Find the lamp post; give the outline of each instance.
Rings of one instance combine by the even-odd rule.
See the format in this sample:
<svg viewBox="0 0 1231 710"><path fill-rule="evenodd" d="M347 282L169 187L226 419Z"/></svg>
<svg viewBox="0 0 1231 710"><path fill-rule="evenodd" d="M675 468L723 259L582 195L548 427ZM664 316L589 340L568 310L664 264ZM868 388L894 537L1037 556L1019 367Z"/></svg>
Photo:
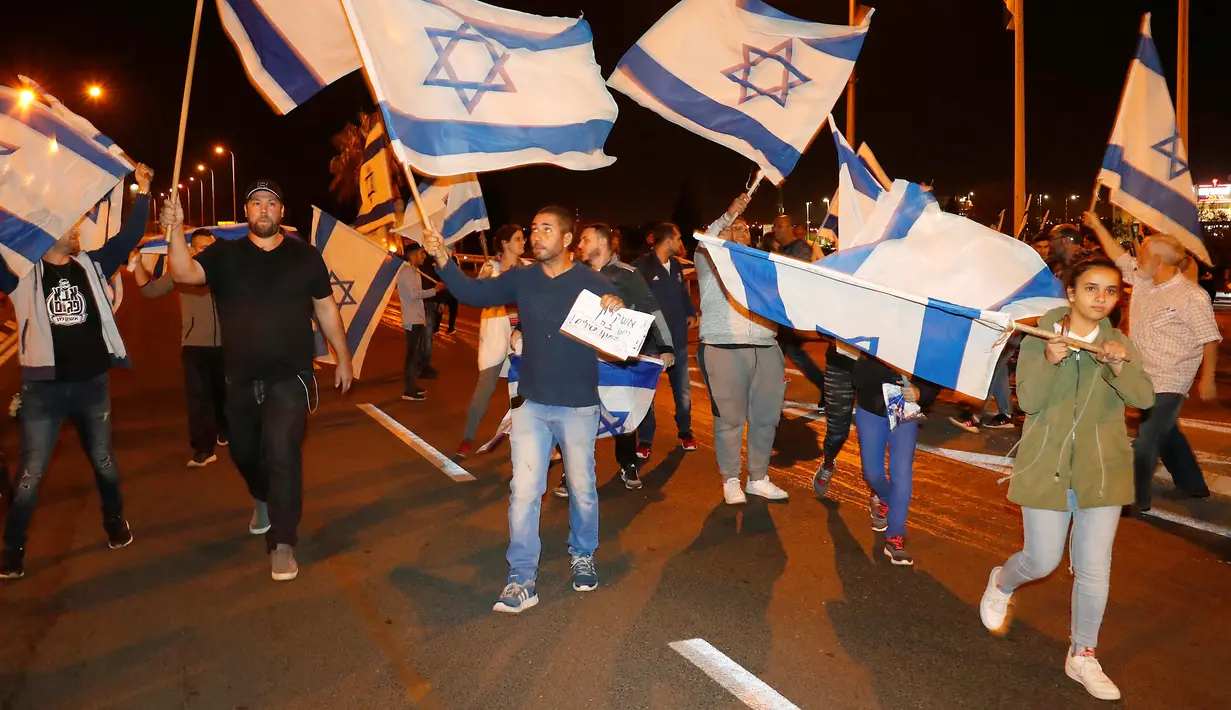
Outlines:
<svg viewBox="0 0 1231 710"><path fill-rule="evenodd" d="M201 221L201 226L205 226L204 201L204 185L203 180L199 181L194 178L196 177L190 177L189 182L196 182L199 186L199 217Z"/></svg>
<svg viewBox="0 0 1231 710"><path fill-rule="evenodd" d="M806 201L805 205L806 209L806 232L810 234L810 211L811 201Z"/></svg>
<svg viewBox="0 0 1231 710"><path fill-rule="evenodd" d="M1069 220L1069 204L1070 200L1074 200L1078 199L1078 195L1071 195L1066 197L1065 202L1065 218L1066 224Z"/></svg>
<svg viewBox="0 0 1231 710"><path fill-rule="evenodd" d="M233 221L237 223L237 194L236 171L236 165L235 156L233 152L220 145L214 149L216 155L222 155L229 152L231 158L232 174L233 200Z"/></svg>
<svg viewBox="0 0 1231 710"><path fill-rule="evenodd" d="M191 224L191 206L190 193L187 188L182 182L177 186L179 190L184 190L186 206L185 223Z"/></svg>
<svg viewBox="0 0 1231 710"><path fill-rule="evenodd" d="M216 203L216 180L214 172L212 168L208 168L203 164L198 164L197 170L202 173L208 169L211 176L211 213L214 223L217 224Z"/></svg>

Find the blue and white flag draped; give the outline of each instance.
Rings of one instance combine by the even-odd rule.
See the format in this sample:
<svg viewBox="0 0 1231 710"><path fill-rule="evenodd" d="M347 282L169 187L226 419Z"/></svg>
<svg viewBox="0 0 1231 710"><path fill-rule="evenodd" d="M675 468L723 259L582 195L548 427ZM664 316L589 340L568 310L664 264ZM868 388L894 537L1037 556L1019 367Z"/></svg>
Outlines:
<svg viewBox="0 0 1231 710"><path fill-rule="evenodd" d="M874 175L864 160L851 147L830 119L830 125L836 146L839 162L839 180L838 197L845 211L841 218L839 236L839 247L847 246L840 241L843 233L852 238L859 233L875 208L877 199L887 190Z"/></svg>
<svg viewBox="0 0 1231 710"><path fill-rule="evenodd" d="M286 114L336 80L360 67L360 59L344 13L337 0L216 0L221 23L239 54L253 85L280 114Z"/></svg>
<svg viewBox="0 0 1231 710"><path fill-rule="evenodd" d="M0 85L0 252L14 274L24 276L55 242L81 221L134 167L111 141L97 132L88 122L73 114L49 97L51 105L43 102L43 96L31 89L26 93Z"/></svg>
<svg viewBox="0 0 1231 710"><path fill-rule="evenodd" d="M321 253L327 267L335 298L341 314L355 377L359 378L368 345L396 285L397 272L406 264L403 260L391 254L362 235L314 206L312 233L314 243ZM321 338L317 340L317 360L335 362Z"/></svg>
<svg viewBox="0 0 1231 710"><path fill-rule="evenodd" d="M125 183L121 182L93 208L77 226L81 250L92 251L100 248L119 231L122 225L122 206ZM118 310L123 298L123 282L118 271L107 284L107 294L114 311Z"/></svg>
<svg viewBox="0 0 1231 710"><path fill-rule="evenodd" d="M1149 13L1143 19L1137 52L1130 66L1117 117L1097 181L1111 189L1110 201L1152 228L1175 236L1190 251L1206 264L1212 263L1203 241L1186 149L1179 133L1174 109L1161 62L1151 35Z"/></svg>
<svg viewBox="0 0 1231 710"><path fill-rule="evenodd" d="M471 174L453 177L441 178L422 183L418 186L423 204L433 224L444 239L446 246L473 232L490 229L489 220L477 175ZM409 239L422 243L423 237L422 219L418 207L412 204L405 212L403 224L394 231Z"/></svg>
<svg viewBox="0 0 1231 710"><path fill-rule="evenodd" d="M837 338L904 371L983 400L1003 343L1002 334L1015 320L1034 317L1064 303L1062 286L1030 246L958 216L942 212L934 199L917 185L899 180L879 199L858 246L846 248L813 264L698 235L730 297L751 311L793 329L819 332Z"/></svg>
<svg viewBox="0 0 1231 710"><path fill-rule="evenodd" d="M669 120L740 153L757 163L769 179L778 184L789 174L822 125L848 81L869 26L870 13L859 26L839 26L805 22L777 10L761 0L682 0L650 29L621 59L608 84Z"/></svg>
<svg viewBox="0 0 1231 710"><path fill-rule="evenodd" d="M216 239L231 240L246 238L250 232L248 223L237 223L220 226L208 226L203 228L210 231ZM147 254L165 255L167 251L167 243L165 237L161 237L144 241L139 248L140 253ZM295 227L282 224L280 231L284 237L303 238ZM185 240L190 240L193 232L201 228L185 226Z"/></svg>
<svg viewBox="0 0 1231 710"><path fill-rule="evenodd" d="M575 170L599 169L615 161L602 150L617 115L617 106L605 87L595 58L590 27L584 19L539 17L470 0L342 0L397 157L420 173L441 176L490 171L544 162Z"/></svg>
<svg viewBox="0 0 1231 710"><path fill-rule="evenodd" d="M389 142L384 130L383 122L377 120L366 138L363 164L361 165L359 181L361 204L359 213L353 226L358 231L366 235L377 231L382 227L392 227L395 222L397 197L394 190L393 176L390 171Z"/></svg>

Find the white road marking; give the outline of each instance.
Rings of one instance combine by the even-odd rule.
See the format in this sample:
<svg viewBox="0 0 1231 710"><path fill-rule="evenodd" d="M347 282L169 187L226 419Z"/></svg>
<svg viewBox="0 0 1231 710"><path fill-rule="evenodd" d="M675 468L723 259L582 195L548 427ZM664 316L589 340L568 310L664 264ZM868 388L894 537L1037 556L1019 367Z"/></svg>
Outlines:
<svg viewBox="0 0 1231 710"><path fill-rule="evenodd" d="M721 685L748 707L758 710L798 710L798 706L792 703L754 675L733 661L706 641L700 638L669 643L670 647L700 669L708 676Z"/></svg>
<svg viewBox="0 0 1231 710"><path fill-rule="evenodd" d="M1156 508L1143 512L1143 514L1188 527L1221 536L1225 538L1231 538L1231 529L1206 521Z"/></svg>
<svg viewBox="0 0 1231 710"><path fill-rule="evenodd" d="M1231 425L1217 422L1184 418L1179 418L1178 423L1183 427L1188 427L1207 430L1222 433L1231 433Z"/></svg>
<svg viewBox="0 0 1231 710"><path fill-rule="evenodd" d="M370 403L356 405L405 443L416 451L456 482L472 481L477 480L470 473L384 412Z"/></svg>
<svg viewBox="0 0 1231 710"><path fill-rule="evenodd" d="M826 415L817 413L814 409L807 410L794 407L784 407L781 412L792 414L796 416L805 418L817 422L826 423Z"/></svg>

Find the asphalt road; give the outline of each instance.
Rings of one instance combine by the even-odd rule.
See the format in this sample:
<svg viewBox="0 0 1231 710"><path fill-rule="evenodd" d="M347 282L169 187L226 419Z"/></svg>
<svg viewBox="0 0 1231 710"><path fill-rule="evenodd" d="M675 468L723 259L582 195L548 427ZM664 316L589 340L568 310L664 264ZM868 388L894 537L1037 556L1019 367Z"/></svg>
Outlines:
<svg viewBox="0 0 1231 710"><path fill-rule="evenodd" d="M918 455L908 543L918 563L912 569L889 566L870 524L853 439L841 457L831 500L817 502L809 488L823 422L787 412L780 426L771 476L792 493L788 503L725 507L711 447L711 417L704 388L693 387L694 428L702 448L688 455L674 447L670 397L659 397L659 433L641 492L626 491L617 479L610 442L597 444L602 523L598 591L578 594L568 585L567 502L548 496L543 505L539 607L514 618L490 611L506 572L508 448L462 463L475 480L459 483L356 406L370 402L443 453L456 447L476 373L472 321L437 343L434 363L442 372L421 404L399 400L403 336L389 327L377 331L360 386L343 398L329 388L331 371L321 370L321 406L309 422L299 579L272 583L262 541L246 533L251 501L227 457L206 469L189 469L174 300L143 302L133 289L119 319L138 369L113 375L115 438L135 544L120 551L106 549L89 469L68 427L48 477L30 540L26 579L0 585L0 708L408 708L583 707L606 708L989 708L1106 707L1063 674L1071 579L1065 568L1018 593L1015 620L1007 638L993 638L979 624L977 604L990 569L1019 547L1020 519L993 471L936 454ZM1161 520L1127 520L1117 536L1110 602L1099 647L1104 666L1133 708L1222 708L1231 611L1231 539ZM1003 437L961 434L939 414L923 424L928 445L996 452ZM723 655L710 663L734 693L675 649L698 638ZM1229 503L1215 499L1201 509L1174 508L1217 524ZM1229 454L1227 436L1203 429L1198 449ZM492 432L506 406L499 391L480 432ZM19 450L14 424L5 419L2 440L12 462ZM795 375L787 397L812 402L816 392ZM20 377L14 363L0 369L0 391L11 392Z"/></svg>

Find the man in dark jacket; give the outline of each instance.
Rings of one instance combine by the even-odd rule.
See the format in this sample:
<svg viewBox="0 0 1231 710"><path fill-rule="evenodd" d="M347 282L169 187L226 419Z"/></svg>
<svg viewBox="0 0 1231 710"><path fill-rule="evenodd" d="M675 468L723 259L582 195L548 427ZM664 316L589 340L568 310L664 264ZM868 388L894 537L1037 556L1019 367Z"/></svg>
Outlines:
<svg viewBox="0 0 1231 710"><path fill-rule="evenodd" d="M660 357L668 369L676 363L673 338L659 304L649 287L634 268L619 261L616 255L619 246L614 242L611 228L602 222L588 226L582 231L578 248L579 257L613 283L619 296L629 309L654 315L655 321L641 350L642 354ZM634 431L615 436L615 454L625 486L632 491L643 486L639 476L639 463L637 455L639 432Z"/></svg>
<svg viewBox="0 0 1231 710"><path fill-rule="evenodd" d="M681 447L686 451L694 451L698 447L691 431L691 385L688 368L688 331L697 325L698 317L683 276L683 267L676 256L682 245L679 229L674 224L662 223L653 229L654 244L653 250L632 264L648 284L663 313L673 344L674 365L667 369L669 380L674 396L675 416ZM652 405L638 431L639 444L637 458L648 459L657 425Z"/></svg>

